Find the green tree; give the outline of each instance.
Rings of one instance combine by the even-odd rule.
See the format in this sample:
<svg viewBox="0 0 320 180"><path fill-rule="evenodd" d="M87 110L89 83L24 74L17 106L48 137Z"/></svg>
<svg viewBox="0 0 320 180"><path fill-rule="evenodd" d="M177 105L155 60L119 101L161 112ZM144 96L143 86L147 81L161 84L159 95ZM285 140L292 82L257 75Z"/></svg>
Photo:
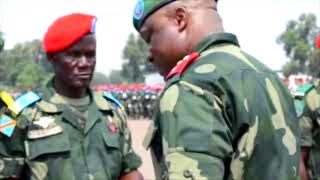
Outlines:
<svg viewBox="0 0 320 180"><path fill-rule="evenodd" d="M120 84L127 83L126 79L121 75L121 71L119 70L112 70L110 74L109 73L109 78L110 84Z"/></svg>
<svg viewBox="0 0 320 180"><path fill-rule="evenodd" d="M104 85L109 83L108 79L106 75L100 72L95 72L92 79L91 84L92 85Z"/></svg>
<svg viewBox="0 0 320 180"><path fill-rule="evenodd" d="M320 75L320 49L318 48L319 49L315 49L315 51L311 54L309 64L308 64L310 75L315 76L313 77L318 77L319 79Z"/></svg>
<svg viewBox="0 0 320 180"><path fill-rule="evenodd" d="M128 40L123 52L123 58L125 61L122 65L121 75L124 78L129 82L127 83L132 83L143 82L144 80L144 75L148 73L153 72L155 71L154 67L148 61L147 63L148 50L148 46L143 40L140 36L135 36L135 35L131 33L128 38Z"/></svg>
<svg viewBox="0 0 320 180"><path fill-rule="evenodd" d="M319 28L316 23L317 20L315 14L303 14L296 20L290 20L287 25L286 30L278 37L277 42L282 45L287 56L290 60L296 63L290 63L286 64L283 68L288 72L293 73L297 72L306 73L311 73L310 70L314 68L310 67L311 56L313 56L315 52L315 40L316 36L319 31ZM290 69L287 68L294 68Z"/></svg>
<svg viewBox="0 0 320 180"><path fill-rule="evenodd" d="M297 61L290 61L286 63L282 68L283 75L286 77L290 76L292 74L298 74L299 72L299 63L298 65Z"/></svg>
<svg viewBox="0 0 320 180"><path fill-rule="evenodd" d="M3 50L5 42L4 39L3 34L0 30L0 52Z"/></svg>
<svg viewBox="0 0 320 180"><path fill-rule="evenodd" d="M42 50L41 45L41 41L35 39L34 41L18 44L12 49L3 51L0 55L0 82L5 86L9 86L15 88L23 88L36 87L44 84L52 75L52 69L50 72L49 68L44 68L44 64L48 65L45 54Z"/></svg>

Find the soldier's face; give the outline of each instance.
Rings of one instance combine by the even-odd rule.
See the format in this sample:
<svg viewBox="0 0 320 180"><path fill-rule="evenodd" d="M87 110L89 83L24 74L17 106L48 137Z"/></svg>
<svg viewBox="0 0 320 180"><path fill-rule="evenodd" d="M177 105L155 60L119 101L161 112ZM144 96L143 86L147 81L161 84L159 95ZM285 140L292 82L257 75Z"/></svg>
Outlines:
<svg viewBox="0 0 320 180"><path fill-rule="evenodd" d="M149 17L147 18L140 31L141 36L150 46L149 52L149 56L148 60L155 66L161 75L165 77L171 70L176 64L176 63L184 57L188 51L188 48L186 42L186 32L184 28L181 28L181 22L177 21L176 17L170 16L166 14L164 9L160 9Z"/></svg>
<svg viewBox="0 0 320 180"><path fill-rule="evenodd" d="M91 81L93 75L96 62L96 40L94 35L88 35L81 40L77 43L73 45L69 48L62 52L57 53L53 55L51 61L53 65L55 73L55 81L60 81L70 87L79 88L87 88Z"/></svg>

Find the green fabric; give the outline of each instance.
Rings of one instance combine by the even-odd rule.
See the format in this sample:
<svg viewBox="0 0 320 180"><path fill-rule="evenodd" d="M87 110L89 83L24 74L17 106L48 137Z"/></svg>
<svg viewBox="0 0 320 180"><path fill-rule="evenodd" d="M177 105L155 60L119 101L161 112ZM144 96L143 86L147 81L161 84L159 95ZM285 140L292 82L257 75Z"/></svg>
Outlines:
<svg viewBox="0 0 320 180"><path fill-rule="evenodd" d="M137 2L134 8L133 15L133 24L136 30L139 31L146 19L155 12L162 7L172 2L176 1L178 0L137 0ZM217 3L218 0L216 0Z"/></svg>
<svg viewBox="0 0 320 180"><path fill-rule="evenodd" d="M177 1L175 0L138 0L136 5L134 9L133 16L133 24L138 32L147 18L148 17L157 10L165 5L174 1Z"/></svg>
<svg viewBox="0 0 320 180"><path fill-rule="evenodd" d="M320 172L319 168L320 162L320 122L319 118L320 108L320 93L319 89L320 85L318 79L314 81L312 87L307 92L303 99L305 104L302 115L300 116L299 120L301 135L301 146L310 148L310 153L308 162L308 166L310 170L311 179L320 179Z"/></svg>
<svg viewBox="0 0 320 180"><path fill-rule="evenodd" d="M160 99L157 115L154 122L155 126L152 140L150 142L150 146L155 155L155 159L161 169L161 179L193 179L228 180L244 179L257 180L270 180L299 179L298 173L299 153L300 153L297 120L293 100L287 88L283 84L276 74L254 58L240 50L235 36L227 33L221 33L212 35L203 40L196 49L200 54L200 58L188 67L183 74L177 75L167 81L164 91Z"/></svg>
<svg viewBox="0 0 320 180"><path fill-rule="evenodd" d="M296 92L301 94L304 95L313 88L314 88L314 85L312 84L304 84L300 86L299 86L296 91Z"/></svg>
<svg viewBox="0 0 320 180"><path fill-rule="evenodd" d="M19 126L14 133L11 139L1 136L0 147L0 165L2 161L4 166L3 171L0 166L0 177L7 177L14 175L29 179L51 180L78 180L101 179L113 180L118 179L121 174L127 173L138 168L141 164L141 159L133 150L131 144L131 136L124 113L118 108L104 98L102 93L95 93L88 91L91 102L86 106L85 117L85 124L84 129L79 123L79 117L77 112L56 93L50 83L47 87L37 92L43 99L32 107L26 108L21 115L17 118L18 122L28 119L29 123L27 126ZM110 125L115 125L116 130L112 129Z"/></svg>

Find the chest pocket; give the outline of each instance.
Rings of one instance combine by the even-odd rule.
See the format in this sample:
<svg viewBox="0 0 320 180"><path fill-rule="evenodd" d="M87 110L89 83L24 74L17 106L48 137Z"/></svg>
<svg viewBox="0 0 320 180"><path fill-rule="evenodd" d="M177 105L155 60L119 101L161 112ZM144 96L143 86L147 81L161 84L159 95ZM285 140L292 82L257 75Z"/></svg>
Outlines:
<svg viewBox="0 0 320 180"><path fill-rule="evenodd" d="M65 153L68 157L69 156L70 148L70 144L69 139L66 133L62 132L62 133L40 138L38 139L30 139L26 145L27 153L27 157L30 161L31 160L38 158L46 158L46 156L57 154L61 155L61 153Z"/></svg>
<svg viewBox="0 0 320 180"><path fill-rule="evenodd" d="M122 169L121 170L123 154L122 145L123 139L121 135L121 133L118 128L117 132L112 132L107 128L108 124L103 127L103 131L102 136L104 144L105 145L103 151L105 151L101 154L100 159L102 160L104 167L108 169L107 170L112 178L110 179L117 179Z"/></svg>

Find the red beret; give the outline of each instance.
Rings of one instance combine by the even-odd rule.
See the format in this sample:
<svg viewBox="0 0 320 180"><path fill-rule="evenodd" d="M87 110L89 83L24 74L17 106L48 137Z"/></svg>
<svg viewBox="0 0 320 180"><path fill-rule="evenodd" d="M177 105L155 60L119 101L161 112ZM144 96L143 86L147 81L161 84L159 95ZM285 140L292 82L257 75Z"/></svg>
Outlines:
<svg viewBox="0 0 320 180"><path fill-rule="evenodd" d="M84 36L90 33L94 33L95 29L96 17L91 15L84 14L78 13L73 13L68 15L63 16L54 21L52 25L48 29L44 36L43 41L43 48L45 52L49 53L58 52L63 50L69 47L73 44L77 42Z"/></svg>
<svg viewBox="0 0 320 180"><path fill-rule="evenodd" d="M317 37L316 44L317 47L320 48L320 33Z"/></svg>

